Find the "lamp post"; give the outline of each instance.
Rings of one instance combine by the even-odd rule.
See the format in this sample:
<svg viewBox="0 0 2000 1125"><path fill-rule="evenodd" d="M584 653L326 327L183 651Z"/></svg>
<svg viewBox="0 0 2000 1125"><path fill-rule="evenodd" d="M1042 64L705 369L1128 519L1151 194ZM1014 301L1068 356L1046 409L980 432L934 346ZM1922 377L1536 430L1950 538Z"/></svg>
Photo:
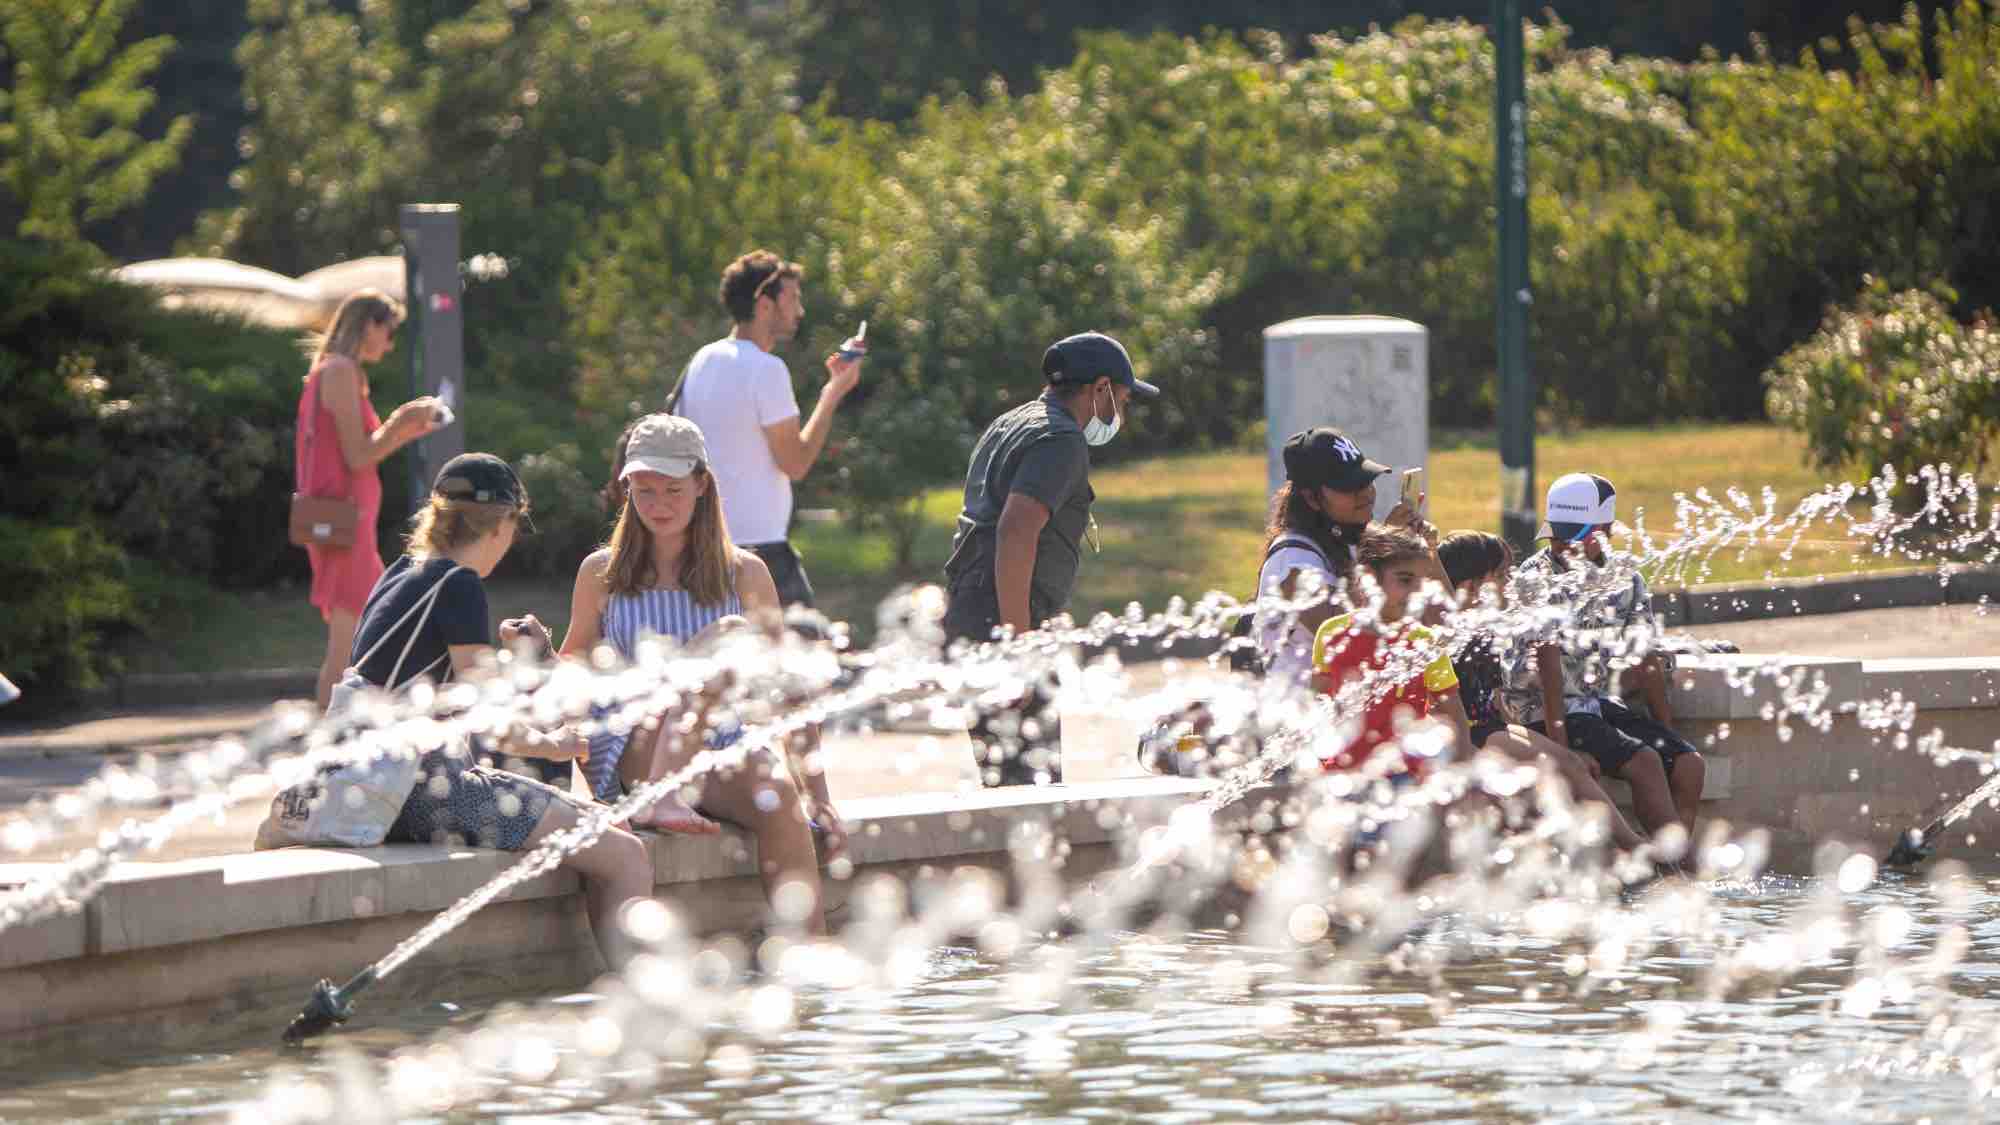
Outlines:
<svg viewBox="0 0 2000 1125"><path fill-rule="evenodd" d="M1534 455L1534 394L1527 353L1528 309L1531 297L1528 263L1528 194L1523 32L1518 0L1491 0L1496 64L1495 111L1495 191L1497 222L1496 290L1496 335L1499 384L1501 535L1522 554L1531 548L1536 526Z"/></svg>

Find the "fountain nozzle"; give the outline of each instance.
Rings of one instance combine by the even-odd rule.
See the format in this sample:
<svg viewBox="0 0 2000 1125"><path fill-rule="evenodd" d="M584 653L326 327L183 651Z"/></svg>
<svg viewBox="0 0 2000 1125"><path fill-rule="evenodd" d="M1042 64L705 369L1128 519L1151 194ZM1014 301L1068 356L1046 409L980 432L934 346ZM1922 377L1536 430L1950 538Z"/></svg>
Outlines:
<svg viewBox="0 0 2000 1125"><path fill-rule="evenodd" d="M1922 863L1936 853L1931 841L1931 833L1926 830L1911 830L1900 835L1881 865L1887 867L1909 867Z"/></svg>
<svg viewBox="0 0 2000 1125"><path fill-rule="evenodd" d="M328 979L323 978L317 982L305 1007L283 1032L282 1041L288 1045L299 1045L307 1039L324 1033L336 1025L345 1022L353 1013L352 996L373 981L373 968L361 972L344 986L338 988Z"/></svg>

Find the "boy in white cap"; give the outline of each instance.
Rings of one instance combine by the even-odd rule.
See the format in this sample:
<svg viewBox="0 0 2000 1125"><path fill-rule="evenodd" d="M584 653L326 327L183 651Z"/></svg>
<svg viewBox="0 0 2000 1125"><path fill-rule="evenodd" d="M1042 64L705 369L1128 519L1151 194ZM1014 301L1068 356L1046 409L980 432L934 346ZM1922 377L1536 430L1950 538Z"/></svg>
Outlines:
<svg viewBox="0 0 2000 1125"><path fill-rule="evenodd" d="M1637 714L1617 699L1612 660L1649 649L1654 621L1647 587L1631 555L1609 549L1607 538L1616 528L1616 489L1604 476L1573 472L1557 479L1548 490L1541 534L1549 545L1522 563L1514 581L1522 604L1561 606L1568 614L1562 639L1517 646L1505 697L1527 726L1594 759L1605 775L1625 780L1631 788L1635 814L1648 834L1678 822L1692 835L1705 775L1705 759L1674 731L1663 666L1655 653L1624 670L1624 685L1642 691L1652 718Z"/></svg>

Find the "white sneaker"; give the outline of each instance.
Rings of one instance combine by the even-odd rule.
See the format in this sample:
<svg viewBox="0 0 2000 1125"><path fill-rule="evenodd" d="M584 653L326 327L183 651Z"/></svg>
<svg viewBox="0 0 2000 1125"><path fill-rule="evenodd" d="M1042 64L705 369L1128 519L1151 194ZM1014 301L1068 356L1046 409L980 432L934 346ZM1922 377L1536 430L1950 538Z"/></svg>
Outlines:
<svg viewBox="0 0 2000 1125"><path fill-rule="evenodd" d="M7 679L4 674L0 674L0 706L12 702L19 698L21 693L17 686Z"/></svg>

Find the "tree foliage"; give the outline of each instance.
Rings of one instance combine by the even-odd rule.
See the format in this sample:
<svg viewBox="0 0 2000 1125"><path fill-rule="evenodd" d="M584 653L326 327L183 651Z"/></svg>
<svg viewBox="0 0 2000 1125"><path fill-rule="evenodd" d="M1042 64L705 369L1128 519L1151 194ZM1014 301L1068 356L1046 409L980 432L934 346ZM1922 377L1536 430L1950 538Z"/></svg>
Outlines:
<svg viewBox="0 0 2000 1125"><path fill-rule="evenodd" d="M324 0L261 0L241 54L256 120L246 134L241 203L204 221L205 247L285 269L392 245L397 202L431 197L465 203L467 250L505 254L510 275L468 294L473 429L510 457L575 442L587 478L630 413L654 408L688 354L727 328L712 292L721 266L744 249L766 245L807 264L810 320L791 354L804 402L820 380L817 358L864 316L872 325L869 382L890 399L956 403L971 430L1037 388L1040 349L1083 327L1117 333L1170 394L1142 417L1124 451L1237 442L1261 415L1261 329L1292 315L1349 312L1400 314L1431 329L1433 420L1451 426L1489 425L1493 403L1492 47L1478 25L1415 18L1354 37L1084 33L1072 61L1018 94L1002 85L924 104L899 128L854 121L798 101L788 56L752 38L722 5L581 0L372 1L352 15ZM1528 25L1534 366L1543 408L1577 421L1638 423L1666 416L1754 416L1765 406L1758 374L1873 269L1900 286L1939 281L1986 305L2000 288L1991 223L2000 165L2000 22L1980 0L1966 0L1925 27L1914 8L1895 25L1854 25L1832 53L1673 62L1577 45L1567 24ZM944 475L910 449L903 472L863 474L913 490ZM901 502L869 489L861 507Z"/></svg>
<svg viewBox="0 0 2000 1125"><path fill-rule="evenodd" d="M175 118L160 138L148 140L136 128L157 97L146 83L174 43L161 36L122 46L119 36L137 0L104 0L86 5L69 0L13 0L0 15L0 59L7 64L10 82L0 93L0 183L19 209L18 234L56 240L76 239L83 224L110 217L140 202L153 180L173 166L193 126L189 117Z"/></svg>
<svg viewBox="0 0 2000 1125"><path fill-rule="evenodd" d="M259 585L303 572L304 557L282 535L292 482L292 419L303 361L292 338L239 322L161 308L154 293L113 282L96 269L96 255L79 243L0 240L0 393L8 404L0 422L0 539L0 618L20 625L0 648L8 674L41 693L92 684L107 668L105 641L151 629L163 585L150 580L167 571L225 586Z"/></svg>
<svg viewBox="0 0 2000 1125"><path fill-rule="evenodd" d="M804 403L822 380L819 358L866 317L872 350L864 386L806 489L891 532L907 565L918 490L957 477L970 435L1039 388L1038 356L1053 338L1090 327L1118 335L1167 396L1141 410L1109 455L1238 443L1261 422L1262 328L1297 314L1367 312L1407 316L1430 329L1432 420L1453 427L1492 422L1492 52L1476 0L1251 0L1216 20L1209 5L827 3L766 0L247 0L235 55L245 124L233 147L228 196L210 200L185 247L292 273L397 247L401 203L462 203L465 252L505 257L504 275L467 277L468 422L474 443L524 463L552 534L519 564L564 574L603 523L588 484L602 478L612 437L632 413L654 409L689 353L728 329L713 290L724 264L764 245L806 264L809 317L788 355ZM1875 413L1969 430L1985 399L1942 399L1930 343L1867 337L1888 351L1856 367L1818 338L1757 378L1874 275L1887 289L1957 294L1897 321L1936 325L1929 342L2000 298L2000 0L1950 0L1817 44L1828 8L1784 0L1597 6L1527 25L1534 367L1543 410L1588 423L1770 413L1832 436ZM299 569L281 526L299 360L283 338L174 314L96 275L95 237L172 162L188 130L144 89L168 48L128 0L20 0L1 15L9 79L0 116L0 207L39 238L0 245L0 469L13 484L0 507L22 555L90 566L99 610L54 606L52 653L143 620L129 568L156 560L219 582L254 583ZM1917 446L1827 448L1827 463L1918 455ZM1843 332L1885 297L1872 292L1826 328ZM1778 50L1759 50L1749 31L1783 26ZM1682 49L1709 32L1737 56ZM1852 0L1874 18L1895 12L1892 0Z"/></svg>

